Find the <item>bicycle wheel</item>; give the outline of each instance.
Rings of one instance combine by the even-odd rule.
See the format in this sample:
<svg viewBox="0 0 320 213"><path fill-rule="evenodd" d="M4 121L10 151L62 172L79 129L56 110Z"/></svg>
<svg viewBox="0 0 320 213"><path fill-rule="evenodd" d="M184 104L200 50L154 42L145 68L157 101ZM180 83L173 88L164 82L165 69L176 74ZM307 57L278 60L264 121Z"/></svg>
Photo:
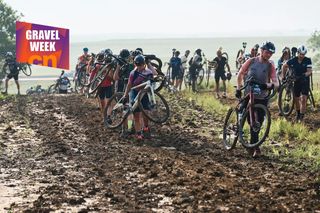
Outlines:
<svg viewBox="0 0 320 213"><path fill-rule="evenodd" d="M98 73L94 78L91 83L89 87L89 94L93 94L99 87L100 85L103 81L107 75L108 75L111 68L110 69L109 65L107 65L102 68L102 71L98 71Z"/></svg>
<svg viewBox="0 0 320 213"><path fill-rule="evenodd" d="M239 138L242 145L247 148L254 148L260 145L264 142L267 137L269 133L271 122L271 118L270 113L266 106L265 106L261 104L255 104L252 108L252 114L253 118L252 119L253 123L251 125L250 122L250 115L249 110L246 110L241 120L240 119L239 134Z"/></svg>
<svg viewBox="0 0 320 213"><path fill-rule="evenodd" d="M121 102L119 102L121 98L122 98L124 93L120 92L119 93L115 93L110 99L104 111L104 122L105 126L111 129L114 129L120 126L124 121L127 116L127 113L125 113L125 110L127 106ZM107 120L107 119L109 115L109 120Z"/></svg>
<svg viewBox="0 0 320 213"><path fill-rule="evenodd" d="M48 90L48 94L57 94L58 93L58 89L56 85L57 84L53 84L49 86Z"/></svg>
<svg viewBox="0 0 320 213"><path fill-rule="evenodd" d="M291 85L292 84L285 83L280 87L278 99L278 105L280 112L283 116L288 116L292 113L294 106L294 98L293 89Z"/></svg>
<svg viewBox="0 0 320 213"><path fill-rule="evenodd" d="M233 149L236 145L238 138L238 114L236 109L234 108L230 108L228 111L227 116L226 116L223 128L223 141L224 147L228 150L229 150Z"/></svg>
<svg viewBox="0 0 320 213"><path fill-rule="evenodd" d="M155 91L154 94L154 100L152 100L152 95L150 89L149 90L145 90L141 91L141 92L138 99L139 103L139 107L144 115L150 120L156 123L160 124L166 122L169 117L169 107L166 101L159 93Z"/></svg>
<svg viewBox="0 0 320 213"><path fill-rule="evenodd" d="M190 79L190 73L187 71L184 76L184 80L185 88L189 88L191 84Z"/></svg>
<svg viewBox="0 0 320 213"><path fill-rule="evenodd" d="M31 65L29 64L23 64L21 68L22 68L22 72L27 76L30 76L32 74Z"/></svg>
<svg viewBox="0 0 320 213"><path fill-rule="evenodd" d="M160 91L163 87L165 84L166 79L164 78L166 78L164 74L162 73L158 73L158 74L154 79L154 91Z"/></svg>
<svg viewBox="0 0 320 213"><path fill-rule="evenodd" d="M204 68L200 68L198 71L200 72L198 72L197 81L197 85L200 86L204 78L205 71Z"/></svg>
<svg viewBox="0 0 320 213"><path fill-rule="evenodd" d="M311 109L313 112L316 111L316 108L314 99L313 94L311 89L309 89L308 99L311 105Z"/></svg>

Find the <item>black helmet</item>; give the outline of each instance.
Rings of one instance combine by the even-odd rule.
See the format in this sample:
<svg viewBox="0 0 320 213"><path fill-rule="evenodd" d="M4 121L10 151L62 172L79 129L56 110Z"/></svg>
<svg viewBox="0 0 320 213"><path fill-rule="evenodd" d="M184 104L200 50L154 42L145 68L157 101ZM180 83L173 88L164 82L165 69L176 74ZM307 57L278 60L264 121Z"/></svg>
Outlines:
<svg viewBox="0 0 320 213"><path fill-rule="evenodd" d="M83 49L84 52L88 52L90 50L86 47L84 48Z"/></svg>
<svg viewBox="0 0 320 213"><path fill-rule="evenodd" d="M180 55L180 51L175 51L175 55L179 56Z"/></svg>
<svg viewBox="0 0 320 213"><path fill-rule="evenodd" d="M266 41L266 42L262 44L261 49L271 51L269 52L275 53L275 47L273 43L271 42Z"/></svg>
<svg viewBox="0 0 320 213"><path fill-rule="evenodd" d="M201 49L197 49L195 52L199 55L200 55L202 50Z"/></svg>
<svg viewBox="0 0 320 213"><path fill-rule="evenodd" d="M255 44L253 48L256 50L260 49L259 48L259 44Z"/></svg>
<svg viewBox="0 0 320 213"><path fill-rule="evenodd" d="M140 51L141 54L143 54L143 49L141 48L136 48L136 51Z"/></svg>
<svg viewBox="0 0 320 213"><path fill-rule="evenodd" d="M129 57L130 55L130 53L128 49L122 49L120 52L120 57L123 59L125 59Z"/></svg>
<svg viewBox="0 0 320 213"><path fill-rule="evenodd" d="M135 57L142 54L139 50L134 50L136 51L132 51L131 54L134 58Z"/></svg>
<svg viewBox="0 0 320 213"><path fill-rule="evenodd" d="M134 58L134 62L136 65L140 65L145 64L145 59L143 55L139 55Z"/></svg>
<svg viewBox="0 0 320 213"><path fill-rule="evenodd" d="M107 48L109 49L105 49L103 50L105 55L113 54L111 50L112 49Z"/></svg>

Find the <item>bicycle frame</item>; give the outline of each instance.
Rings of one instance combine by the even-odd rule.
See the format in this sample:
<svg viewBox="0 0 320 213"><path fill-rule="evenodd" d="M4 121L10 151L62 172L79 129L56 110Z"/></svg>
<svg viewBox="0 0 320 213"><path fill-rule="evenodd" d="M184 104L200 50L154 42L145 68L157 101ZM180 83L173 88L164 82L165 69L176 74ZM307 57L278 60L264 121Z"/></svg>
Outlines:
<svg viewBox="0 0 320 213"><path fill-rule="evenodd" d="M151 92L151 96L149 92L148 95L149 100L153 102L154 105L156 101L155 102L154 90L150 80L149 80L145 82L136 86L131 88L131 91L135 89L137 89L143 87L145 87L142 89L149 89L150 87ZM132 112L133 111L138 107L138 99L140 95L142 90L140 90L134 100L134 103L132 107L131 108Z"/></svg>

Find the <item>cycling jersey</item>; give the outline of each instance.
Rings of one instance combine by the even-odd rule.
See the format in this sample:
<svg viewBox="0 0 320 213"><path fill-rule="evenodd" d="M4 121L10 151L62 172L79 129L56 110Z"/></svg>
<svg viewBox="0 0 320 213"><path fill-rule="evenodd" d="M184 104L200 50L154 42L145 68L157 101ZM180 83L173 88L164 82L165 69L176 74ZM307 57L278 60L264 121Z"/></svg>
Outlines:
<svg viewBox="0 0 320 213"><path fill-rule="evenodd" d="M136 86L146 81L146 79L148 79L153 78L153 74L151 70L147 68L146 68L141 72L137 71L137 69L132 70L130 73L129 78L129 82L131 83L132 87ZM141 88L136 89L139 90L143 88Z"/></svg>
<svg viewBox="0 0 320 213"><path fill-rule="evenodd" d="M298 57L295 57L291 59L287 62L287 64L293 71L296 76L301 76L305 73L306 73L308 68L312 68L312 63L310 58L306 57L305 56L300 64L298 61Z"/></svg>
<svg viewBox="0 0 320 213"><path fill-rule="evenodd" d="M82 55L78 58L79 64L88 64L88 63L90 60L90 55L87 54L87 55L84 54Z"/></svg>
<svg viewBox="0 0 320 213"><path fill-rule="evenodd" d="M16 61L15 59L9 58L10 59L6 59L5 62L4 66L6 67L7 65L9 69L11 75L15 75L19 73L19 65Z"/></svg>
<svg viewBox="0 0 320 213"><path fill-rule="evenodd" d="M183 69L186 69L187 65L188 58L187 60L187 58L184 54L181 58L181 62Z"/></svg>
<svg viewBox="0 0 320 213"><path fill-rule="evenodd" d="M219 59L219 57L214 58L213 62L214 61L217 62L217 67L215 72L217 72L224 73L225 71L225 66L227 63L227 58L223 56Z"/></svg>

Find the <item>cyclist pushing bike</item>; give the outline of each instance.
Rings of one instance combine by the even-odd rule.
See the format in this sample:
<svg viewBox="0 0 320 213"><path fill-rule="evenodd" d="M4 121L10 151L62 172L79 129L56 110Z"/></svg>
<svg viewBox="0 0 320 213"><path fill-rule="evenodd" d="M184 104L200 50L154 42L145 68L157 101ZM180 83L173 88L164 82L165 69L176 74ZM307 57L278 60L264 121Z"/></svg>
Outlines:
<svg viewBox="0 0 320 213"><path fill-rule="evenodd" d="M240 89L245 79L252 78L260 82L260 89L262 90L260 94L255 95L254 102L258 104L261 104L267 107L268 103L268 99L264 98L268 96L266 89L277 88L279 84L276 75L276 71L275 66L272 61L269 60L271 56L275 53L275 45L271 42L265 42L261 47L261 53L258 57L254 57L246 61L241 68L238 75L237 84L236 97L239 98L241 97L241 91ZM259 135L259 131L250 128L250 143L256 143L258 139ZM261 148L257 147L253 149L249 149L249 153L253 155L253 157L258 157L261 153L260 149ZM263 123L264 118L265 114L261 111L257 111L257 115L259 123ZM248 101L243 104L247 106ZM244 93L249 93L246 89ZM245 109L245 106L240 107Z"/></svg>
<svg viewBox="0 0 320 213"><path fill-rule="evenodd" d="M310 84L310 77L312 74L312 63L310 58L306 57L305 56L307 52L307 48L303 45L302 45L298 48L297 53L298 51L298 56L296 56L291 59L285 63L282 67L282 73L284 77L289 67L292 70L295 77L294 86L294 100L297 113L296 116L296 121L300 123L303 119L306 111L307 100L309 92Z"/></svg>

